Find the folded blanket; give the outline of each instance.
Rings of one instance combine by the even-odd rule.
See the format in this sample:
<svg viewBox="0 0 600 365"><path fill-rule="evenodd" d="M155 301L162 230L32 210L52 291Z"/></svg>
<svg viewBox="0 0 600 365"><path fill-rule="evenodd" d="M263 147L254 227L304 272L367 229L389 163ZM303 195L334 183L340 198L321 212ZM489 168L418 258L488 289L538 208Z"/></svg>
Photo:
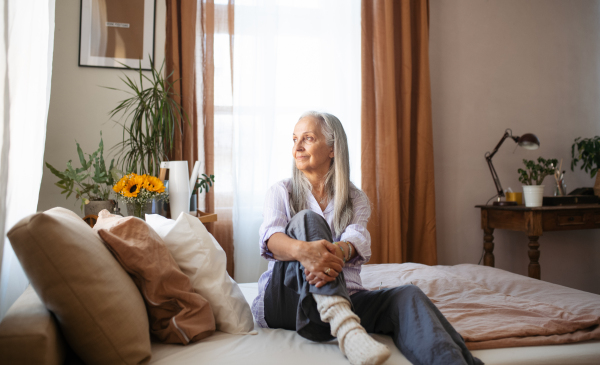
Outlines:
<svg viewBox="0 0 600 365"><path fill-rule="evenodd" d="M361 274L364 287L371 289L393 287L412 283L420 287L465 339L470 350L478 349L544 345L576 342L593 339L600 339L600 295L592 294L526 277L490 267L467 264L454 266L429 266L411 263L399 264L365 265Z"/></svg>

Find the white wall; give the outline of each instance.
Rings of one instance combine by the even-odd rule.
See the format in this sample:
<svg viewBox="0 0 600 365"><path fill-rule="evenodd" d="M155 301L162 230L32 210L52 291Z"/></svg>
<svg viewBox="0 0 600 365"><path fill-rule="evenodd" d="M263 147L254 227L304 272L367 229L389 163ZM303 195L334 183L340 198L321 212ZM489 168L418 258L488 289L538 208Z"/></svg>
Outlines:
<svg viewBox="0 0 600 365"><path fill-rule="evenodd" d="M563 166L571 166L570 146L576 137L590 137L600 134L600 1L536 0L430 0L430 59L432 83L438 254L440 264L478 263L482 253L483 233L480 226L480 211L473 206L485 203L496 191L483 154L493 149L508 127L517 135L532 132L540 138L541 148L535 151L516 149L513 140L507 140L493 160L503 187L522 192L517 173L523 158L532 159L539 157L563 159ZM539 240L542 280L600 294L600 230L545 233ZM527 276L528 257L527 238L524 233L495 230L496 267ZM567 168L566 179L568 192L577 187L593 186L594 181L581 170L571 171ZM545 194L551 196L553 177L545 179Z"/></svg>
<svg viewBox="0 0 600 365"><path fill-rule="evenodd" d="M80 8L80 0L61 0L56 2L55 24L55 38L50 102L44 160L60 170L64 170L69 159L73 160L74 166L79 166L75 142L79 142L84 152L90 153L97 150L102 130L105 149L105 157L108 166L110 160L106 150L122 140L122 128L109 120L108 112L118 105L119 101L127 98L127 94L103 88L105 86L123 89L124 84L119 78L126 74L131 77L136 75L136 71L124 71L119 69L78 67ZM66 200L64 195L60 194L61 189L54 185L58 180L45 166L38 205L39 212L57 206L69 208L83 215L73 196ZM161 65L164 59L166 3L159 0L156 4L155 39L155 57L157 65Z"/></svg>

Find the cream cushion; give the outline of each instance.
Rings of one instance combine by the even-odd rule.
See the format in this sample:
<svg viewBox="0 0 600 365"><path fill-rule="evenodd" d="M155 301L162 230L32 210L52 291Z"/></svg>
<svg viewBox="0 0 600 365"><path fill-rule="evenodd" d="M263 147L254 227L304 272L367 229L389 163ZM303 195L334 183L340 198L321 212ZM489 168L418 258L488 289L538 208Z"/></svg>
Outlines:
<svg viewBox="0 0 600 365"><path fill-rule="evenodd" d="M146 215L146 221L159 235L164 241L181 270L190 278L193 288L209 302L215 316L217 330L234 334L245 334L253 330L254 324L250 308L236 282L231 279L226 270L226 256L223 250L197 217L182 213L176 221L157 215Z"/></svg>
<svg viewBox="0 0 600 365"><path fill-rule="evenodd" d="M66 340L76 354L87 364L147 364L151 356L148 322L144 301L132 280L106 248L97 234L76 214L64 208L54 208L43 213L34 214L20 221L7 234L15 252L35 290L48 309L54 313Z"/></svg>
<svg viewBox="0 0 600 365"><path fill-rule="evenodd" d="M42 365L62 365L65 359L65 345L61 336L55 320L30 285L10 308L0 324L0 363L6 364L21 365L37 364Z"/></svg>

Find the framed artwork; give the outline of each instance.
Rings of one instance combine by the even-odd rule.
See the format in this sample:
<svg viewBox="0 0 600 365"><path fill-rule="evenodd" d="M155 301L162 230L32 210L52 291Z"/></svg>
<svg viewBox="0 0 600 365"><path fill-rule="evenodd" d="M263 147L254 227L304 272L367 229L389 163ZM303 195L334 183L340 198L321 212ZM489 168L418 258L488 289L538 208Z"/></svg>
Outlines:
<svg viewBox="0 0 600 365"><path fill-rule="evenodd" d="M150 70L150 57L154 58L154 36L156 0L81 0L79 58L79 66L92 67L117 68L124 69L123 64L136 69L140 69L140 61L142 70Z"/></svg>

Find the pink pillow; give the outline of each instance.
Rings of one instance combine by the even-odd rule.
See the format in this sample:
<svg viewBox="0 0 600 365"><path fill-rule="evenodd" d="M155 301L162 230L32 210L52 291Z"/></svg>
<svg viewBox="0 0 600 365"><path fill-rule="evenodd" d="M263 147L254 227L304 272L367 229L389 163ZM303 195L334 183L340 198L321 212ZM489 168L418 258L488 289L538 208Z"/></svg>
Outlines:
<svg viewBox="0 0 600 365"><path fill-rule="evenodd" d="M130 274L145 300L150 322L150 332L162 342L167 343L179 343L186 344L197 341L211 335L215 330L215 320L209 303L200 295L194 292L189 279L179 268L162 240L155 231L142 220L134 217L123 217L112 215L105 210L99 213L98 221L94 227L109 249L126 271Z"/></svg>

